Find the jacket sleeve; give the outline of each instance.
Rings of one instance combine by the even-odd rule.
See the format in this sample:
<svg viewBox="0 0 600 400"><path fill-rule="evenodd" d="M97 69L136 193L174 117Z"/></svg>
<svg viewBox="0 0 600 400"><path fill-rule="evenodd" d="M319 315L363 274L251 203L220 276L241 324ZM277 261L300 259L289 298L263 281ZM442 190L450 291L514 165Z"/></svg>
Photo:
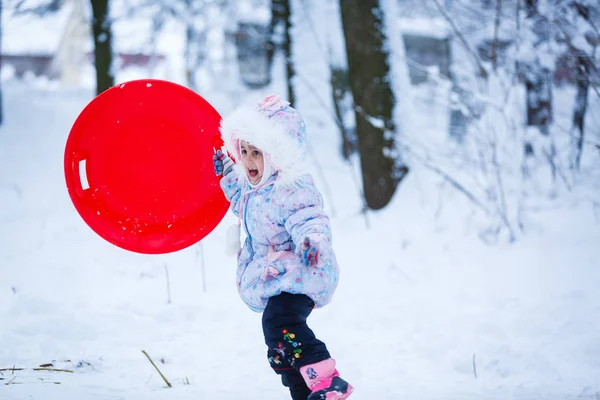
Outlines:
<svg viewBox="0 0 600 400"><path fill-rule="evenodd" d="M331 230L330 221L323 209L323 201L321 196L315 186L311 185L297 189L288 196L283 203L282 214L284 226L290 235L295 246L295 249L299 249L305 237L309 237L311 243L318 248L321 260L326 261L331 253Z"/></svg>
<svg viewBox="0 0 600 400"><path fill-rule="evenodd" d="M233 215L239 216L239 203L241 196L241 183L237 173L234 169L230 172L220 180L220 186L224 193L226 198L231 204L231 211L235 214Z"/></svg>

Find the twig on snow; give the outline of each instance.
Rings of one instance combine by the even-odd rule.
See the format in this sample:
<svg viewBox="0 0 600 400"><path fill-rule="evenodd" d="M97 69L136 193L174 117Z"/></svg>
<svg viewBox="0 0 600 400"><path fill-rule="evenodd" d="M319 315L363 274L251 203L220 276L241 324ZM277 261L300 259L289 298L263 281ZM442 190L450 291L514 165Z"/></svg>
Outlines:
<svg viewBox="0 0 600 400"><path fill-rule="evenodd" d="M14 366L11 368L6 368L0 369L0 372L5 371L12 371L14 375L14 371L20 371L26 369L24 368L15 368Z"/></svg>
<svg viewBox="0 0 600 400"><path fill-rule="evenodd" d="M65 369L60 369L44 367L39 367L41 368L33 368L34 371L46 371L59 372L74 373L74 371Z"/></svg>
<svg viewBox="0 0 600 400"><path fill-rule="evenodd" d="M474 376L477 380L478 377L477 375L476 364L476 355L477 354L473 353L472 361Z"/></svg>
<svg viewBox="0 0 600 400"><path fill-rule="evenodd" d="M144 355L146 356L149 361L154 367L160 375L168 387L172 387L171 383L167 380L160 370L153 361L148 354L147 354L145 350L141 350Z"/></svg>

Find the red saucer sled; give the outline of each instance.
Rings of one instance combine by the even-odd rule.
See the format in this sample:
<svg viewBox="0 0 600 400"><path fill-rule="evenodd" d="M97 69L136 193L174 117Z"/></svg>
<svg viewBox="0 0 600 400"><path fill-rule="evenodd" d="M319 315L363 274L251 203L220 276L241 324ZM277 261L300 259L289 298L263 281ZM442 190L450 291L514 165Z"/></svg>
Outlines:
<svg viewBox="0 0 600 400"><path fill-rule="evenodd" d="M223 143L218 128L222 117L209 103L196 93L184 87L167 81L146 79L123 83L106 90L87 105L75 121L66 144L64 159L65 177L69 195L77 211L93 231L112 244L130 251L147 254L160 254L178 251L198 242L211 232L223 218L229 205L222 192L212 164L213 148L221 148Z"/></svg>

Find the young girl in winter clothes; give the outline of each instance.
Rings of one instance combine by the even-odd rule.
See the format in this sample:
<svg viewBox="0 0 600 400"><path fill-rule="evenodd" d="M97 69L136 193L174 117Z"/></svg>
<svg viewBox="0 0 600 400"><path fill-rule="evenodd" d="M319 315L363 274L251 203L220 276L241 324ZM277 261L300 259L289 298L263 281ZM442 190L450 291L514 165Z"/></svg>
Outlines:
<svg viewBox="0 0 600 400"><path fill-rule="evenodd" d="M268 359L275 372L281 375L283 384L288 387L293 400L346 399L354 388L340 377L325 344L316 338L306 321L314 307L323 307L330 302L338 281L338 265L331 246L331 232L329 220L323 209L322 198L311 177L302 168L305 151L306 131L305 124L299 113L286 102L273 95L263 100L257 108L239 108L221 122L221 131L227 150L237 159L237 164L219 150L214 156L215 173L223 176L220 183L233 212L237 216L247 235L243 248L238 253L237 284L239 295L253 311L263 312L262 322Z"/></svg>

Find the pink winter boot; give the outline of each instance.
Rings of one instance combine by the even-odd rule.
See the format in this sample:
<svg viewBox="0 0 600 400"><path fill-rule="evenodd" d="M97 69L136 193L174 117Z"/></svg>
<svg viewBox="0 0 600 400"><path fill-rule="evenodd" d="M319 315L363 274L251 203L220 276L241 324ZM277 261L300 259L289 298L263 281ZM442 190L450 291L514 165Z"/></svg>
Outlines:
<svg viewBox="0 0 600 400"><path fill-rule="evenodd" d="M347 382L340 377L338 372L335 368L336 363L334 359L330 358L317 363L308 365L300 368L300 372L311 392L307 400L342 400L347 398L353 391L353 387Z"/></svg>

